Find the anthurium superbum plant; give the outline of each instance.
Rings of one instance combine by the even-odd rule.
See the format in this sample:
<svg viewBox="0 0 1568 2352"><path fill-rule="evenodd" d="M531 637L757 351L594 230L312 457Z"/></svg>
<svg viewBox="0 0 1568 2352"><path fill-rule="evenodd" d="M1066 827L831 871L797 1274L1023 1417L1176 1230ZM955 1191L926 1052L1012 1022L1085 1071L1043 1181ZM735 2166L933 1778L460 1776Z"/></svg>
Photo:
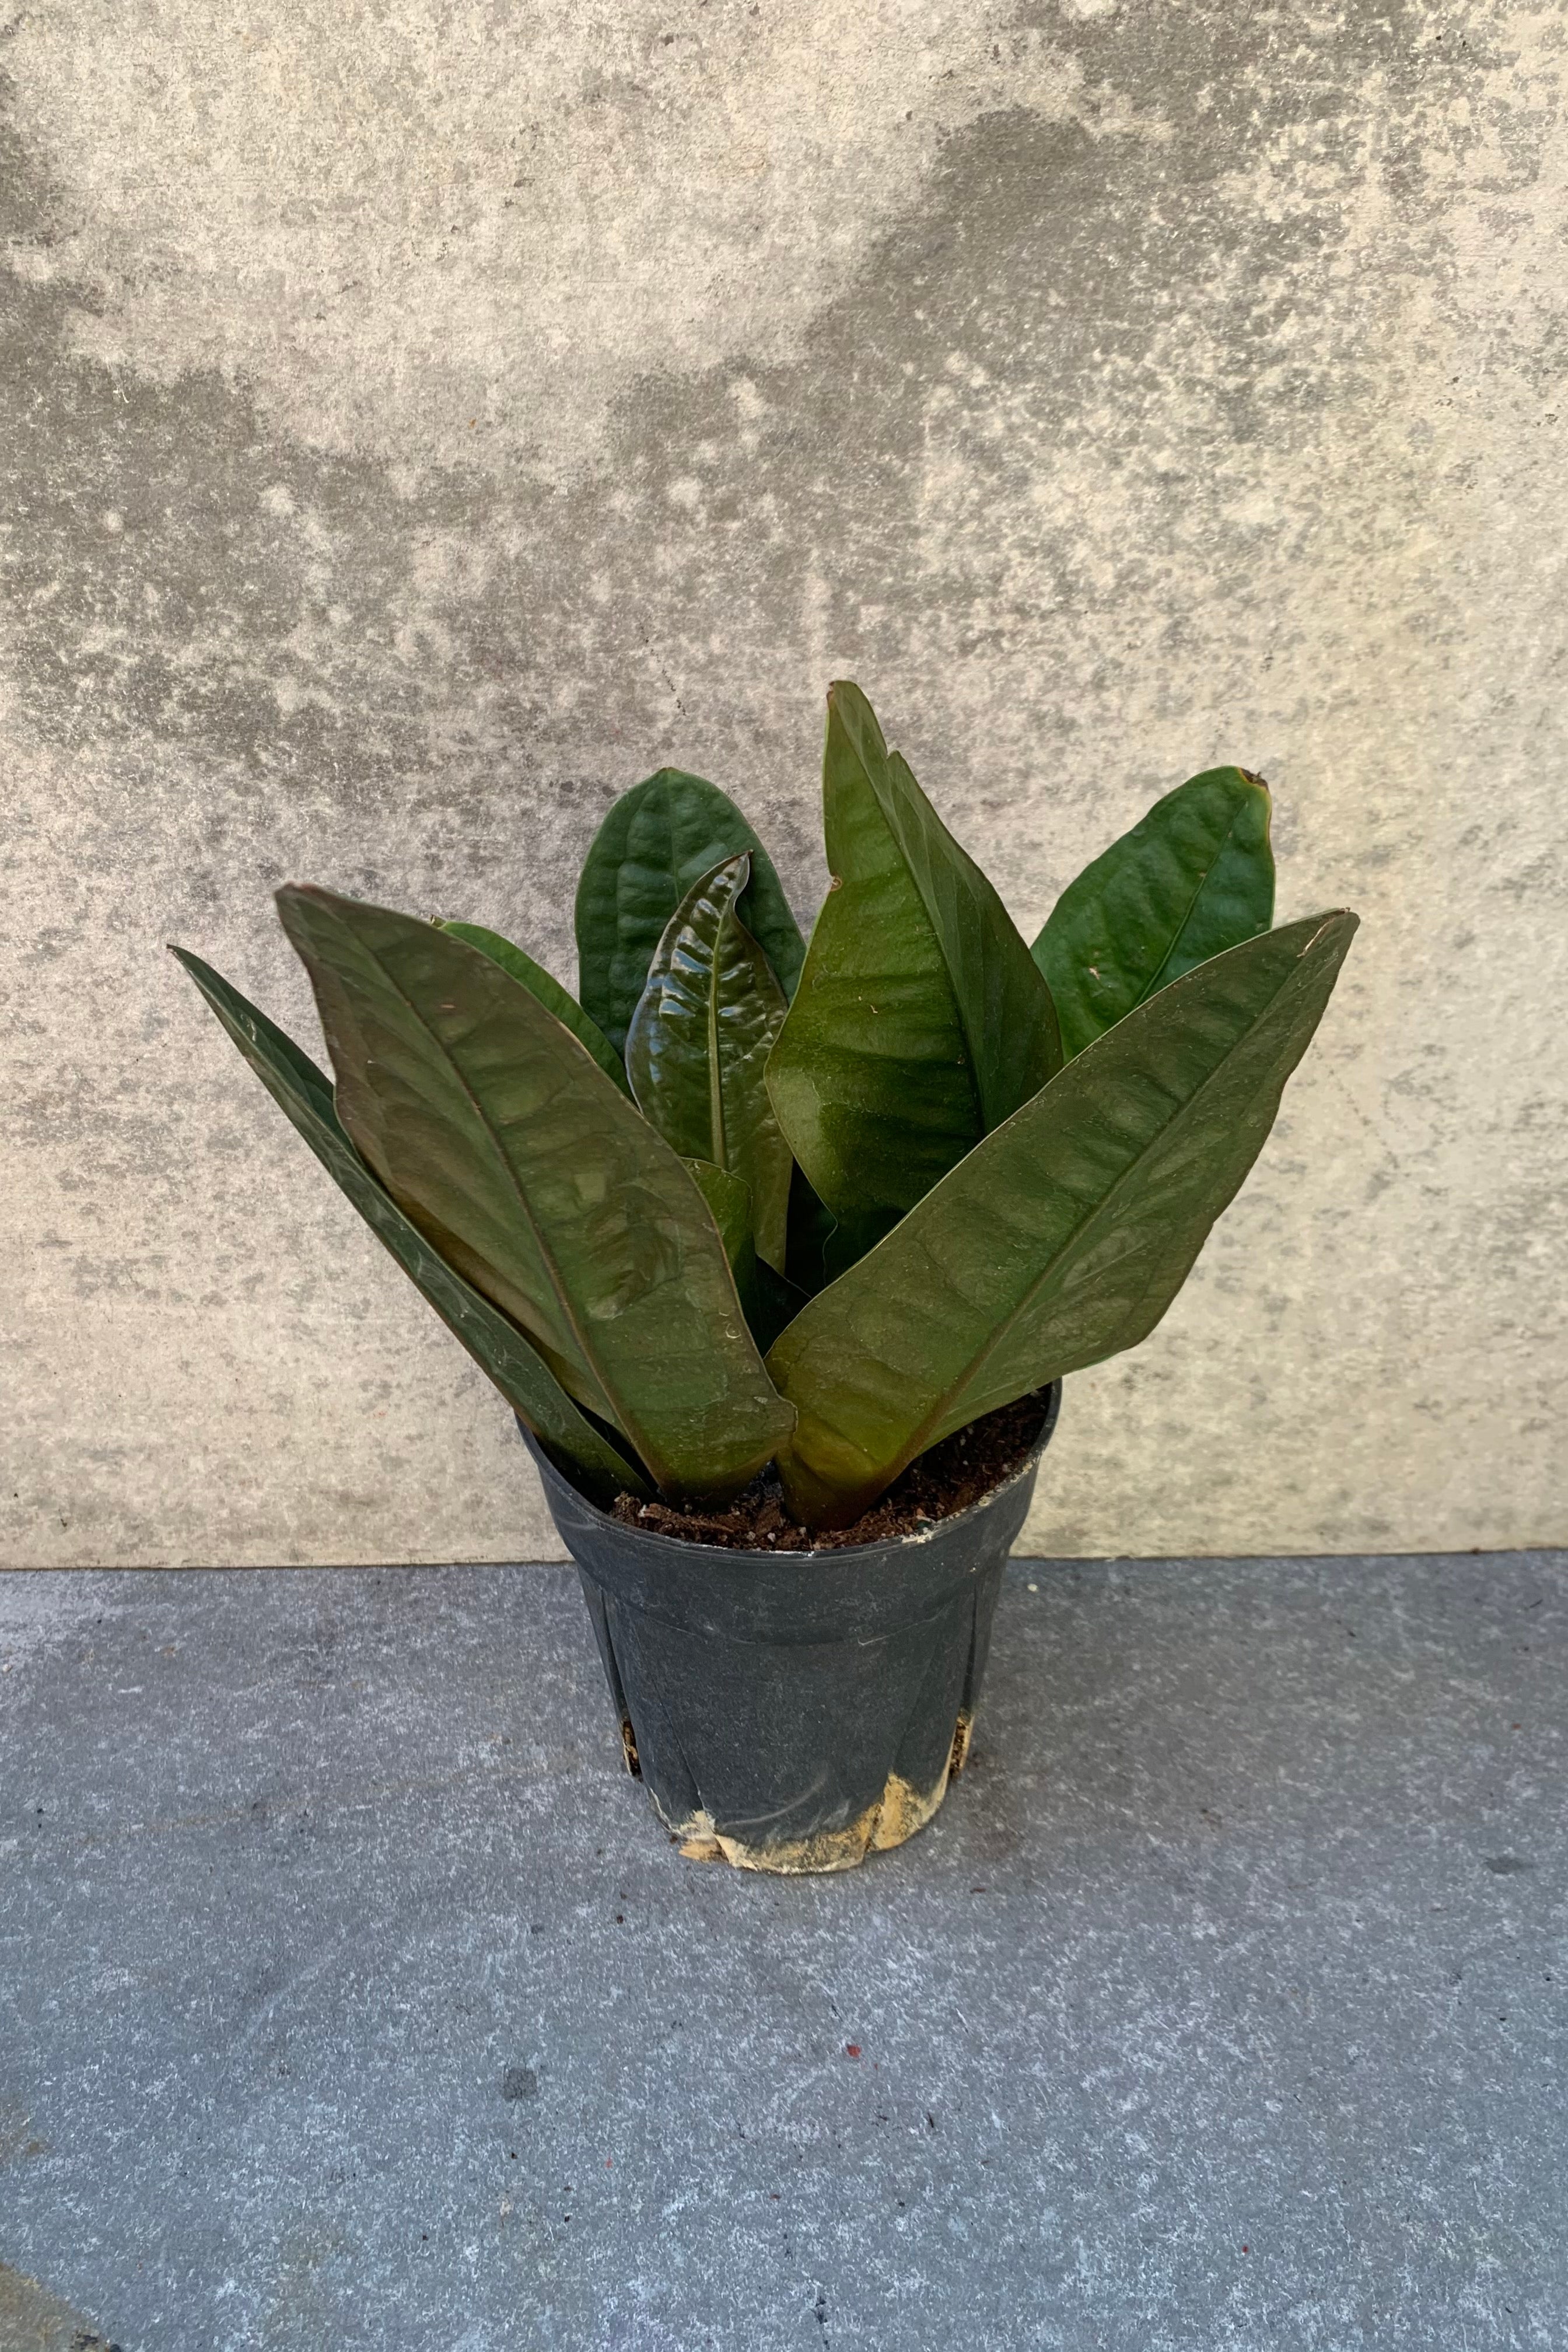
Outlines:
<svg viewBox="0 0 1568 2352"><path fill-rule="evenodd" d="M1239 767L1208 770L1170 793L1068 887L1029 948L981 869L949 833L854 684L829 691L823 787L829 889L806 947L765 849L730 799L699 776L661 769L615 803L589 850L576 898L577 999L521 949L480 926L401 913L308 885L279 891L280 919L313 983L334 1082L206 963L175 950L236 1045L363 1216L561 1468L590 1500L726 1501L775 1459L786 1503L809 1528L850 1527L925 1449L986 1413L1141 1341L1159 1321L1257 1156L1330 995L1358 919L1338 910L1274 929L1268 789Z"/></svg>

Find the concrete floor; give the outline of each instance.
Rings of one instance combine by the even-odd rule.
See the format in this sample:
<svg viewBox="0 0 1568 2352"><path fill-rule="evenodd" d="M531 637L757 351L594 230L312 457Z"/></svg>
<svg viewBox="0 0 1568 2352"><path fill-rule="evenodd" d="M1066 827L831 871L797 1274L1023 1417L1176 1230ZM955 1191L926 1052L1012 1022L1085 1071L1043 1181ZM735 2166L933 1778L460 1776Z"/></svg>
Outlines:
<svg viewBox="0 0 1568 2352"><path fill-rule="evenodd" d="M932 1827L905 1849L837 1880L767 1882L680 1860L626 1778L579 1598L559 1569L10 1574L0 1586L0 2352L114 2342L127 2352L700 2352L805 2347L1113 2347L1115 2352L1479 2352L1568 2343L1564 1680L1568 1554L1015 1566L1002 1609L976 1762Z"/></svg>

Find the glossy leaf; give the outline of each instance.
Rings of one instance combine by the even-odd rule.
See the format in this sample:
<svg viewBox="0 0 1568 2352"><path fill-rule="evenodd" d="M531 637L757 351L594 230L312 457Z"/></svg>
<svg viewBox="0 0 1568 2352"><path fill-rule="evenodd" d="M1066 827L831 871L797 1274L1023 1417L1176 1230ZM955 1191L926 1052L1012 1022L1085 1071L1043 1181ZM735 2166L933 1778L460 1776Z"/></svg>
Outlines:
<svg viewBox="0 0 1568 2352"><path fill-rule="evenodd" d="M791 1424L748 1331L713 1221L687 1169L535 996L488 957L427 922L313 888L291 887L278 894L284 926L310 971L337 1079L337 1108L344 1129L410 1218L462 1275L518 1322L577 1402L626 1433L667 1495L708 1498L735 1492L771 1454Z"/></svg>
<svg viewBox="0 0 1568 2352"><path fill-rule="evenodd" d="M1223 767L1196 775L1163 799L1067 888L1034 944L1032 956L1048 981L1061 1023L1064 1048L1074 1055L1154 993L1197 964L1268 929L1274 915L1274 869L1269 840L1270 796L1264 782L1236 767Z"/></svg>
<svg viewBox="0 0 1568 2352"><path fill-rule="evenodd" d="M752 877L740 910L742 919L762 946L787 998L795 989L805 949L771 862L750 824L723 793L707 781L675 769L663 769L626 793L611 806L591 846L578 885L575 913L581 1003L616 1048L621 1051L653 958L671 918L691 887L721 862L745 850L752 855Z"/></svg>
<svg viewBox="0 0 1568 2352"><path fill-rule="evenodd" d="M202 959L175 947L174 953L243 1056L379 1239L544 1447L589 1497L607 1508L620 1490L647 1497L653 1492L637 1469L580 1412L529 1342L500 1312L447 1265L395 1203L354 1149L336 1117L330 1083L310 1058Z"/></svg>
<svg viewBox="0 0 1568 2352"><path fill-rule="evenodd" d="M793 1159L774 1116L765 1082L768 1055L786 1011L785 999L759 944L739 919L737 907L749 877L750 856L743 852L719 866L689 890L663 934L628 1032L626 1059L634 1097L644 1114L683 1158L705 1160L740 1179L750 1191L752 1237L759 1254L782 1272L784 1264Z"/></svg>
<svg viewBox="0 0 1568 2352"><path fill-rule="evenodd" d="M1357 924L1354 915L1334 912L1259 937L1195 968L1108 1030L945 1178L879 1246L804 1309L770 1351L769 1370L798 1412L796 1433L779 1464L794 1507L814 1526L849 1525L915 1455L984 1412L1142 1340L1159 1320L1267 1139L1284 1084L1312 1036Z"/></svg>
<svg viewBox="0 0 1568 2352"><path fill-rule="evenodd" d="M744 1262L749 1251L754 1255L752 1229L752 1208L750 1190L744 1181L706 1159L688 1156L685 1162L713 1217L732 1273Z"/></svg>
<svg viewBox="0 0 1568 2352"><path fill-rule="evenodd" d="M748 1187L740 1180L710 1162L689 1158L687 1165L713 1213L729 1260L747 1323L760 1349L767 1349L805 1304L806 1294L758 1255L752 1234L752 1204Z"/></svg>
<svg viewBox="0 0 1568 2352"><path fill-rule="evenodd" d="M819 1197L847 1229L875 1236L914 1203L986 1133L1040 1089L1060 1065L1060 1046L1049 991L994 888L938 819L904 761L888 751L868 700L852 684L830 689L824 762L825 827L832 885L814 930L800 983L769 1065L769 1086L784 1133Z"/></svg>
<svg viewBox="0 0 1568 2352"><path fill-rule="evenodd" d="M629 1097L631 1090L622 1058L592 1019L552 975L520 948L486 927L443 919L437 927L485 954L533 993L584 1045L605 1073Z"/></svg>

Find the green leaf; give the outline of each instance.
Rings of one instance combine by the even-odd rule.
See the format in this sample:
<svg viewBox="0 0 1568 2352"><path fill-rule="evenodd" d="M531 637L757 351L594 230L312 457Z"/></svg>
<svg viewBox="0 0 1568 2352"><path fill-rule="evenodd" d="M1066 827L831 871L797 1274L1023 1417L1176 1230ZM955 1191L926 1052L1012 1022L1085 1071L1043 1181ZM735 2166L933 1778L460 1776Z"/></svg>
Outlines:
<svg viewBox="0 0 1568 2352"><path fill-rule="evenodd" d="M400 1205L447 1260L522 1327L568 1392L629 1438L665 1494L707 1499L735 1492L768 1459L791 1425L747 1330L713 1219L683 1164L533 994L487 957L426 921L310 887L289 887L278 895L284 927L310 971L337 1079L337 1109L345 1130Z"/></svg>
<svg viewBox="0 0 1568 2352"><path fill-rule="evenodd" d="M742 1297L749 1322L759 1346L765 1353L807 1303L807 1294L758 1256L754 1259L754 1272Z"/></svg>
<svg viewBox="0 0 1568 2352"><path fill-rule="evenodd" d="M827 1272L826 1253L837 1230L837 1221L816 1195L797 1161L793 1171L790 1201L786 1275L806 1297L815 1295L833 1276Z"/></svg>
<svg viewBox="0 0 1568 2352"><path fill-rule="evenodd" d="M805 946L771 862L749 824L725 794L709 782L678 770L663 769L621 796L607 813L584 862L577 891L575 915L581 1002L614 1045L621 1051L656 950L673 913L692 886L720 863L743 850L752 853L752 877L740 911L742 919L762 946L787 998L795 991Z"/></svg>
<svg viewBox="0 0 1568 2352"><path fill-rule="evenodd" d="M768 1055L786 1012L786 1002L760 946L738 918L737 906L749 877L750 854L742 852L719 865L687 892L662 936L626 1037L626 1061L634 1097L645 1115L683 1158L706 1160L739 1178L750 1190L752 1237L759 1254L782 1272L784 1263L793 1160L774 1116L765 1083Z"/></svg>
<svg viewBox="0 0 1568 2352"><path fill-rule="evenodd" d="M621 1490L647 1498L653 1491L640 1474L578 1410L526 1339L490 1304L448 1266L403 1213L354 1149L336 1117L329 1081L303 1052L216 971L194 954L174 947L176 956L241 1054L373 1231L550 1454L590 1499L607 1508Z"/></svg>
<svg viewBox="0 0 1568 2352"><path fill-rule="evenodd" d="M833 883L814 930L799 986L769 1064L768 1085L784 1134L816 1192L843 1224L876 1234L907 1211L982 1138L1039 1089L1060 1066L1060 1046L1049 991L991 884L941 824L903 760L888 752L870 705L856 686L840 682L830 690L824 763L825 832Z"/></svg>
<svg viewBox="0 0 1568 2352"><path fill-rule="evenodd" d="M747 1323L760 1349L767 1349L805 1303L806 1294L758 1255L753 1237L751 1195L746 1183L712 1163L694 1158L685 1161L711 1211L725 1248Z"/></svg>
<svg viewBox="0 0 1568 2352"><path fill-rule="evenodd" d="M1234 766L1199 773L1158 802L1142 821L1086 868L1063 894L1034 944L1032 956L1048 981L1060 1019L1065 1050L1075 1055L1129 1012L1193 967L1268 929L1273 920L1274 869L1269 842L1270 796L1264 782Z"/></svg>
<svg viewBox="0 0 1568 2352"><path fill-rule="evenodd" d="M505 938L481 926L442 919L437 928L479 950L530 990L582 1044L606 1075L629 1097L631 1089L621 1057L591 1018L543 967Z"/></svg>
<svg viewBox="0 0 1568 2352"><path fill-rule="evenodd" d="M974 1419L1068 1372L1138 1343L1158 1322L1264 1143L1286 1081L1316 1029L1357 922L1342 911L1286 927L1209 960L1121 1020L981 1144L865 1258L808 1304L769 1352L769 1370L798 1412L796 1433L779 1465L794 1508L813 1526L849 1525L918 1454Z"/></svg>
<svg viewBox="0 0 1568 2352"><path fill-rule="evenodd" d="M711 1213L732 1272L751 1255L754 1255L750 1189L744 1181L708 1160L687 1155L685 1163Z"/></svg>

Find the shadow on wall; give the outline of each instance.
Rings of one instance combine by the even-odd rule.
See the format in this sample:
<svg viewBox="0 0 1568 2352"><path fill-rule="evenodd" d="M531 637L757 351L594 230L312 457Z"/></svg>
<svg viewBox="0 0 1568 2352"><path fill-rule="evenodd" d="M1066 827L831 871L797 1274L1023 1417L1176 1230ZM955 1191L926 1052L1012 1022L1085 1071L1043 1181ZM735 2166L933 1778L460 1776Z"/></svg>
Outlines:
<svg viewBox="0 0 1568 2352"><path fill-rule="evenodd" d="M12 254L3 362L17 663L26 719L52 741L142 734L240 762L271 791L306 788L372 814L395 782L405 813L437 825L480 813L500 775L548 783L583 834L612 788L681 746L688 698L731 709L738 787L772 709L815 698L829 648L869 675L907 664L953 700L952 671L983 654L956 699L982 709L1002 773L1035 760L1043 715L1060 757L1138 696L1134 681L1192 627L1197 545L1205 611L1233 614L1257 593L1258 524L1221 512L1252 444L1300 445L1300 530L1321 529L1310 450L1325 404L1378 364L1375 315L1342 300L1300 331L1372 180L1397 189L1394 211L1419 226L1423 180L1414 152L1383 154L1358 91L1377 77L1379 120L1440 111L1462 80L1460 62L1422 37L1422 11L1397 7L1381 18L1354 8L1304 57L1290 27L1211 12L1049 24L1088 97L1075 122L996 110L948 138L915 212L878 240L852 288L816 316L792 364L647 379L618 404L601 459L566 492L498 456L411 475L397 460L326 457L275 431L240 383L198 370L165 386L72 352L95 296L53 273L70 243L73 201L7 130L0 193ZM814 872L799 793L782 862ZM1267 118L1273 201L1257 201L1258 114ZM1027 709L1010 691L1021 658L1039 683ZM1152 743L1121 753L1163 789ZM1149 126L1140 137L1094 128L1096 94L1106 122Z"/></svg>

